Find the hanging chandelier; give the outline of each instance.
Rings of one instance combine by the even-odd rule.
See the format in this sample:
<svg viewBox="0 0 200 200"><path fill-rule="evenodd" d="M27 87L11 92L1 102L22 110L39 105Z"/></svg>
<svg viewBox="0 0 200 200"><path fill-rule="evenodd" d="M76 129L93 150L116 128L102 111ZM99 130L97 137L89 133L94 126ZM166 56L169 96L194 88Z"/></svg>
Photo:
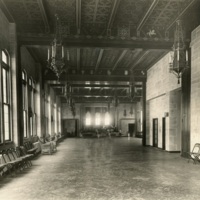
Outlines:
<svg viewBox="0 0 200 200"><path fill-rule="evenodd" d="M180 83L180 79L185 70L188 68L188 52L186 49L186 45L185 47L183 32L182 27L181 20L177 20L176 23L176 28L174 38L174 43L172 49L173 51L170 52L169 61L169 69L170 73L173 73L178 79L178 84Z"/></svg>
<svg viewBox="0 0 200 200"><path fill-rule="evenodd" d="M56 30L55 31L55 35L51 45L51 48L48 49L48 61L47 59L48 64L47 67L53 71L59 80L62 73L66 71L64 59L64 47L62 43L61 28L60 22L59 18L57 14L55 14L56 22L56 27L55 25Z"/></svg>
<svg viewBox="0 0 200 200"><path fill-rule="evenodd" d="M134 74L132 69L130 72L130 76L129 89L129 93L131 101L134 100L135 94L135 79Z"/></svg>

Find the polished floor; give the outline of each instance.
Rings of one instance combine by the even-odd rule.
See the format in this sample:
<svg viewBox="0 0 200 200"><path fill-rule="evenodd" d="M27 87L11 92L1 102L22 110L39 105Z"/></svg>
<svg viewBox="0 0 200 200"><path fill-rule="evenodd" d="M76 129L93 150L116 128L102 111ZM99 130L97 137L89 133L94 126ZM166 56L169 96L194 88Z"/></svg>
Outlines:
<svg viewBox="0 0 200 200"><path fill-rule="evenodd" d="M41 155L33 160L33 166L16 175L15 177L7 177L0 180L0 200L196 200L200 198L200 165L194 165L192 162L188 163L186 159L182 158L176 153L168 153L154 148L141 146L141 139L135 138L124 138L107 138L93 139L75 138L67 139L58 145L58 151L52 155Z"/></svg>

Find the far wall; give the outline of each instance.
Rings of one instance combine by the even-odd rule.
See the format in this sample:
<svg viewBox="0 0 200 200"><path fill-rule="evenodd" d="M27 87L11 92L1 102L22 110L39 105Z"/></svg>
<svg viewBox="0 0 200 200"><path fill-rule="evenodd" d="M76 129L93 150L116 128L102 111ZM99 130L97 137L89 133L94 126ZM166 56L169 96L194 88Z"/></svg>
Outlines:
<svg viewBox="0 0 200 200"><path fill-rule="evenodd" d="M127 135L128 129L128 123L134 123L135 125L136 111L136 104L120 104L116 107L110 107L110 112L112 117L111 121L111 125L112 125L122 130L123 133ZM106 107L109 105L105 104L96 103L90 104L86 104L88 103L82 104L75 104L76 110L76 116L73 116L70 109L69 105L67 103L63 103L62 106L61 112L62 120L69 119L77 119L79 124L78 127L79 130L77 131L79 132L80 129L84 128L85 122L85 108L87 107L91 107L91 111L94 112L96 106L97 107ZM135 127L136 129L136 124Z"/></svg>

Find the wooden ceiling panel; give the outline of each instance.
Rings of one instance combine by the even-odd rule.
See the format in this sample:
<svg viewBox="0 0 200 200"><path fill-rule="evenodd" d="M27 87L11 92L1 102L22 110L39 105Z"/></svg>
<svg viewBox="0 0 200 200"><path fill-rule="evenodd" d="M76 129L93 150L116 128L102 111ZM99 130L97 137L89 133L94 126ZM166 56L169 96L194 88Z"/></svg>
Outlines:
<svg viewBox="0 0 200 200"><path fill-rule="evenodd" d="M143 49L136 49L134 50L129 50L126 54L124 58L121 63L121 65L119 65L118 69L122 69L126 70L125 69L129 70L130 65L135 62L133 61L138 57L142 50Z"/></svg>
<svg viewBox="0 0 200 200"><path fill-rule="evenodd" d="M70 33L75 34L76 32L76 0L61 0L57 1L53 0L44 0L45 8L47 14L49 18L49 22L51 25L53 31L51 32L55 32L55 14L58 14L58 16L60 20L62 30L61 30L63 35L69 35Z"/></svg>
<svg viewBox="0 0 200 200"><path fill-rule="evenodd" d="M51 20L52 21L56 21L54 20L56 12L59 15L60 19L61 20L63 24L72 23L76 23L76 18L75 20L76 14L76 0L61 0L57 1L53 0L45 0L46 9L48 13Z"/></svg>
<svg viewBox="0 0 200 200"><path fill-rule="evenodd" d="M143 16L145 12L146 12L153 1L154 0L139 0L135 1L131 0L125 0L121 1L119 6L118 11L116 15L116 17L114 21L114 24L117 26L121 24L125 25L132 25L137 26L140 20Z"/></svg>
<svg viewBox="0 0 200 200"><path fill-rule="evenodd" d="M117 49L105 49L104 54L102 60L100 64L100 69L109 70L111 70L113 66L114 66L122 51L123 50Z"/></svg>
<svg viewBox="0 0 200 200"><path fill-rule="evenodd" d="M66 61L69 60L68 62L69 64L69 69L76 69L77 65L77 60L76 59L77 57L76 52L76 48L65 48L64 53L65 51L65 59Z"/></svg>
<svg viewBox="0 0 200 200"><path fill-rule="evenodd" d="M7 8L12 15L16 22L19 26L18 27L19 31L24 32L45 32L45 25L43 19L43 14L40 6L39 1L33 0L29 1L25 1L19 0L20 1L12 0L6 0L4 2Z"/></svg>
<svg viewBox="0 0 200 200"><path fill-rule="evenodd" d="M83 48L81 51L81 65L82 69L93 69L94 71L95 67L97 61L98 55L100 50L96 48Z"/></svg>
<svg viewBox="0 0 200 200"><path fill-rule="evenodd" d="M167 51L163 51L151 50L153 51L148 51L146 55L143 57L141 57L140 62L138 62L136 66L134 68L135 71L143 71L141 70L145 71L151 67L156 62L167 53Z"/></svg>
<svg viewBox="0 0 200 200"><path fill-rule="evenodd" d="M185 10L186 10L193 4L195 0L183 0L179 1L175 0L161 0L163 1L159 1L157 5L149 18L146 22L144 29L146 32L153 29L157 32L157 36L158 38L161 33L163 38L164 36L164 32L168 30L171 25L173 25L178 16L182 14L182 15L185 14Z"/></svg>
<svg viewBox="0 0 200 200"><path fill-rule="evenodd" d="M112 3L112 0L90 0L86 1L82 1L82 21L84 24L93 23L91 24L97 23L101 23L106 24L108 19Z"/></svg>
<svg viewBox="0 0 200 200"><path fill-rule="evenodd" d="M104 35L106 32L106 26L108 22L109 18L110 11L112 8L112 0L92 0L88 1L82 1L82 14L81 12L82 18L82 33L83 33L87 35Z"/></svg>

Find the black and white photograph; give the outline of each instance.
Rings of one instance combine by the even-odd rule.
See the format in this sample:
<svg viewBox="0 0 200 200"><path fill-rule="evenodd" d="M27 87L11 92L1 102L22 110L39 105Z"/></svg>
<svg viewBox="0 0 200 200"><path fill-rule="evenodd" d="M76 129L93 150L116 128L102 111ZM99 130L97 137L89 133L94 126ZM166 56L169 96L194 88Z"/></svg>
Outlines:
<svg viewBox="0 0 200 200"><path fill-rule="evenodd" d="M196 200L200 199L200 0L0 0L0 200Z"/></svg>

